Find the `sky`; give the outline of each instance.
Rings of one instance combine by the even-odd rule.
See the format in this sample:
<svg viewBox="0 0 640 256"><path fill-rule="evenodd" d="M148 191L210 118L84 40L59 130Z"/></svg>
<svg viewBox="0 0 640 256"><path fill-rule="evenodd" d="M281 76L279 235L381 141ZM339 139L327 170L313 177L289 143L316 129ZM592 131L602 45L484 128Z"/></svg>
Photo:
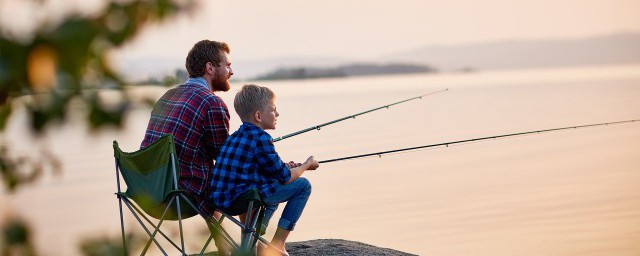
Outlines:
<svg viewBox="0 0 640 256"><path fill-rule="evenodd" d="M285 56L302 56L306 57L327 56L354 58L371 58L426 46L465 44L498 40L572 38L595 36L613 33L640 31L640 0L463 0L436 1L426 0L331 0L315 1L293 0L245 0L219 1L204 1L193 17L183 17L166 24L149 29L133 44L122 50L123 54L148 55L184 55L197 40L204 38L229 42L236 59L258 59Z"/></svg>
<svg viewBox="0 0 640 256"><path fill-rule="evenodd" d="M229 42L232 49L232 60L255 60L284 57L327 58L339 58L355 60L369 60L427 46L472 44L500 40L543 39L569 39L629 32L640 32L640 1L636 0L442 0L326 0L319 1L302 0L202 0L193 13L147 28L130 44L114 52L114 58L140 58L183 59L193 44L202 39L206 39ZM35 21L59 17L73 11L90 12L99 10L103 0L54 0L44 1L44 7L36 1L20 0L0 0L0 23L17 31L28 31Z"/></svg>

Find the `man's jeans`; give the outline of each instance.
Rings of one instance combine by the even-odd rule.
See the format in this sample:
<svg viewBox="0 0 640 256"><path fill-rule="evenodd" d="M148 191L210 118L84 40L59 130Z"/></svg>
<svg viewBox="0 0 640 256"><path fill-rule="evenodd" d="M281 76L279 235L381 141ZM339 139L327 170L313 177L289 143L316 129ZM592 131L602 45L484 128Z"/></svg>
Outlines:
<svg viewBox="0 0 640 256"><path fill-rule="evenodd" d="M276 191L271 196L262 198L264 203L267 205L262 225L265 229L277 208L279 203L287 202L277 226L286 230L293 230L302 213L311 192L311 183L305 178L301 177L290 183L285 185L279 184L275 187Z"/></svg>

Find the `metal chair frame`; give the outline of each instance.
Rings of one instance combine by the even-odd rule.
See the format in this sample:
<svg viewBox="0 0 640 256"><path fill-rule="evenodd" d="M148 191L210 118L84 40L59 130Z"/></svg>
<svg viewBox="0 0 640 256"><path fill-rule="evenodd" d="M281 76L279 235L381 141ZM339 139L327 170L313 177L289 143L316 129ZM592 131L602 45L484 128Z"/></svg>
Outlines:
<svg viewBox="0 0 640 256"><path fill-rule="evenodd" d="M160 229L169 210L175 205L177 209L181 209L181 203L186 202L188 206L200 215L205 221L210 231L208 238L198 255L205 255L205 251L214 237L214 232L219 232L224 241L231 245L235 251L239 251L243 254L253 254L256 245L258 241L272 247L268 241L258 234L256 227L258 220L265 210L265 206L261 205L254 206L253 202L249 202L246 213L247 213L244 224L226 212L218 210L222 215L219 219L212 216L210 219L205 216L186 195L184 191L179 189L175 155L173 150L170 154L171 171L173 176L173 190L169 194L170 199L157 223L150 220L139 206L129 198L122 191L120 180L121 169L118 157L115 158L117 190L116 196L118 200L122 238L123 247L125 255L128 255L124 223L123 204L129 209L131 213L149 236L144 248L140 255L146 254L152 242L156 245L163 255L169 255L156 238L158 233L179 251L181 255L187 255L184 244L185 244L182 222L183 218L181 211L176 210L180 236L180 245L176 244L167 234ZM241 228L240 244L237 243L226 230L222 227L222 223L225 218L229 220Z"/></svg>

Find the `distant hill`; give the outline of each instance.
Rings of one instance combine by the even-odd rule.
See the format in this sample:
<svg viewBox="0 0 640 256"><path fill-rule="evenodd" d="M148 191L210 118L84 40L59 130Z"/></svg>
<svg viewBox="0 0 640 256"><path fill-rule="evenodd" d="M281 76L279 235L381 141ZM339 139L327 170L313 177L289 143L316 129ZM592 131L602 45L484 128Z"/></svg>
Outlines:
<svg viewBox="0 0 640 256"><path fill-rule="evenodd" d="M381 59L414 63L425 63L434 66L443 71L459 70L468 68L481 70L490 69L512 69L593 65L640 63L640 33L628 33L588 38L565 40L522 40L500 41L474 44L451 46L431 46L387 56Z"/></svg>
<svg viewBox="0 0 640 256"><path fill-rule="evenodd" d="M237 58L233 60L235 67L234 66L235 76L239 79L245 79L254 78L258 76L263 76L269 73L274 72L278 69L297 67L307 67L324 68L328 69L346 63L353 61L335 56L310 57L290 56L284 56L282 57L262 59L245 60Z"/></svg>
<svg viewBox="0 0 640 256"><path fill-rule="evenodd" d="M425 65L431 69L448 72L453 71L536 68L553 67L640 63L640 33L627 33L569 40L552 39L544 40L514 40L467 44L461 45L429 46L385 56L373 56L369 59L351 59L333 56L311 57L299 57L293 56L263 59L244 60L234 59L234 79L245 79L272 75L312 77L344 76L355 75L360 68L356 65L349 67L348 63L380 63L380 59L387 63L412 63L418 66ZM117 66L130 80L138 80L154 77L160 79L175 72L175 69L184 69L184 56L172 58L167 57L137 58L124 57L116 60ZM364 65L361 75L368 72L380 73L379 67ZM388 65L387 70L393 70Z"/></svg>
<svg viewBox="0 0 640 256"><path fill-rule="evenodd" d="M363 76L369 75L388 74L416 73L429 72L435 72L435 69L425 65L411 64L353 64L349 65L344 65L336 67L329 67L325 68L321 67L305 67L279 68L266 74L255 77L254 80L268 80L291 79L303 79L329 77Z"/></svg>

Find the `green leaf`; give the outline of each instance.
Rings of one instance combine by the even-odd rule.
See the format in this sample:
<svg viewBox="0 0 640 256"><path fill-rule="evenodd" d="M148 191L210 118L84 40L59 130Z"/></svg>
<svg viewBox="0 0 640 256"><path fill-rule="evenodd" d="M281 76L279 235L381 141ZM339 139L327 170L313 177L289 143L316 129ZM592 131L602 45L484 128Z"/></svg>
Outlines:
<svg viewBox="0 0 640 256"><path fill-rule="evenodd" d="M8 103L1 106L0 107L0 131L3 131L10 116L12 112L12 108L10 103Z"/></svg>

